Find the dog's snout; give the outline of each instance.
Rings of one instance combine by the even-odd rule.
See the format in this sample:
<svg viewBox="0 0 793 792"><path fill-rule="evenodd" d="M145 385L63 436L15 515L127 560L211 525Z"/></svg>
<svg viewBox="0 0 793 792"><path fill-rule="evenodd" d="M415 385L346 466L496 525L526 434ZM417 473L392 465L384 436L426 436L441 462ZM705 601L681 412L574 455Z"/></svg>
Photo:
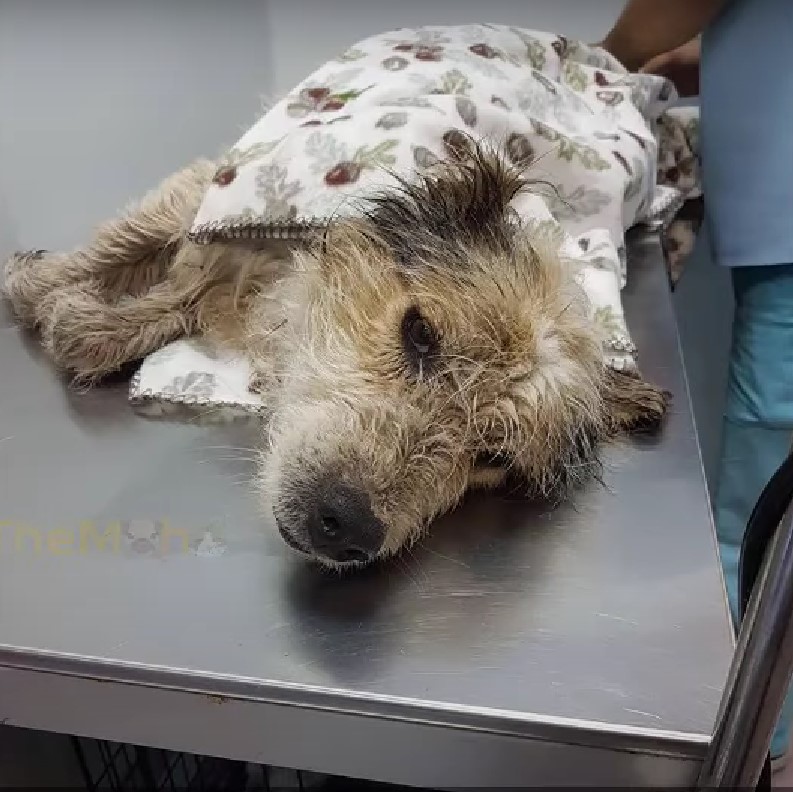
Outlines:
<svg viewBox="0 0 793 792"><path fill-rule="evenodd" d="M316 491L314 504L309 520L308 531L313 551L336 562L365 562L371 560L381 548L385 535L384 525L374 514L368 496L361 491L339 483L329 483Z"/></svg>

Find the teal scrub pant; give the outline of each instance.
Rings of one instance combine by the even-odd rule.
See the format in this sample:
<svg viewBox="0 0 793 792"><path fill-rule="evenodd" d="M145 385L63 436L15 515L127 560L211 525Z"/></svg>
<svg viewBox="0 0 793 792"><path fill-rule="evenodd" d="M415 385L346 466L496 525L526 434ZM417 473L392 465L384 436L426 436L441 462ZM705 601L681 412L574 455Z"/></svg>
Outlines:
<svg viewBox="0 0 793 792"><path fill-rule="evenodd" d="M793 264L732 268L735 309L722 447L714 511L717 535L727 591L734 620L738 620L738 564L742 538L752 510L765 485L790 451L793 440ZM771 744L771 754L775 759L787 751L793 714L793 689L788 694Z"/></svg>

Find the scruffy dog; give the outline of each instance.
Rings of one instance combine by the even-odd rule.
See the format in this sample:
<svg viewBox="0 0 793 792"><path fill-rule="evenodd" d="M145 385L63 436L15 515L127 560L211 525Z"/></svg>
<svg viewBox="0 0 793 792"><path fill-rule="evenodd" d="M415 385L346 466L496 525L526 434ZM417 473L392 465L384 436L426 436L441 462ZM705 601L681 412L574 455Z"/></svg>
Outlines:
<svg viewBox="0 0 793 792"><path fill-rule="evenodd" d="M598 444L617 433L657 427L668 397L636 375L604 366L601 343L570 262L563 261L548 240L533 237L510 216L508 202L528 184L497 155L476 146L470 157L448 162L374 199L365 217L334 222L309 247L291 250L283 243L194 245L185 235L217 165L202 160L171 177L123 217L103 225L87 248L66 254L40 252L15 255L6 265L5 289L21 321L39 331L52 360L82 382L91 383L179 337L199 332L216 333L245 349L256 371L255 381L271 408L259 483L272 499L279 529L288 545L330 566L357 565L389 555L417 539L435 517L454 506L469 487L496 487L509 478L534 495L556 495L597 468Z"/></svg>

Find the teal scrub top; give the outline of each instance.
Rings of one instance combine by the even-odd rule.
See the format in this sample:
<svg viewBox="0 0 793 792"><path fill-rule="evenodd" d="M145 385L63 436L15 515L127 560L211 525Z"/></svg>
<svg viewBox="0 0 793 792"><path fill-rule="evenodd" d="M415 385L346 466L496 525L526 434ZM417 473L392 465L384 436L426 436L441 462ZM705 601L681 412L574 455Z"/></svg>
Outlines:
<svg viewBox="0 0 793 792"><path fill-rule="evenodd" d="M702 172L706 219L715 261L727 267L786 264L793 263L793 80L793 0L729 0L725 9L703 34L700 83Z"/></svg>

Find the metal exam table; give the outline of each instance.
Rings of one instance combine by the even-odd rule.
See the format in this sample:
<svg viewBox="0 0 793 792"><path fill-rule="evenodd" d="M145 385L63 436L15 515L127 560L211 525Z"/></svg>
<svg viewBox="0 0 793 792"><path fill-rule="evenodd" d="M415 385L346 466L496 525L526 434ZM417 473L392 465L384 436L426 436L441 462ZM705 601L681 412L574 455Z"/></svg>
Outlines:
<svg viewBox="0 0 793 792"><path fill-rule="evenodd" d="M552 514L504 497L476 497L441 522L415 552L381 569L342 578L321 573L292 557L247 488L256 428L145 419L128 406L124 384L81 394L67 387L3 307L0 322L0 719L3 723L382 781L433 787L694 785L710 741L734 647L664 264L656 236L631 237L626 311L646 375L675 394L672 414L660 438L628 441L608 450L605 488L594 484Z"/></svg>

